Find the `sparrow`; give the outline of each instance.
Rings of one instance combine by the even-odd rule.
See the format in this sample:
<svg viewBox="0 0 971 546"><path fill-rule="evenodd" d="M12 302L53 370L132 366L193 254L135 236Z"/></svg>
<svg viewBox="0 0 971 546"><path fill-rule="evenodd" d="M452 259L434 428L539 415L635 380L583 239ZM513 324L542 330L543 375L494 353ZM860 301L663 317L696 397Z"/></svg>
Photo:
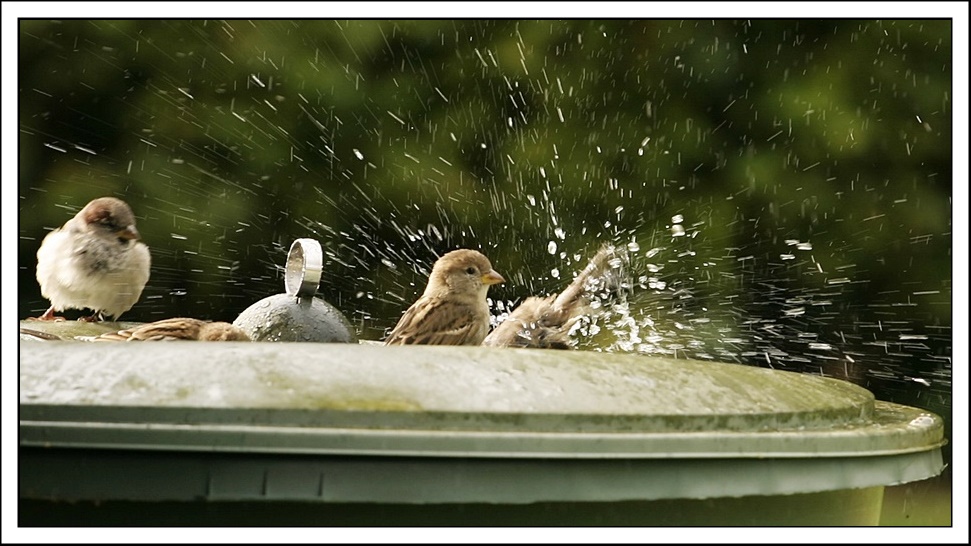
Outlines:
<svg viewBox="0 0 971 546"><path fill-rule="evenodd" d="M227 322L213 322L190 318L179 317L162 320L115 332L111 332L92 338L91 341L168 341L179 340L202 341L250 341L250 337L241 329Z"/></svg>
<svg viewBox="0 0 971 546"><path fill-rule="evenodd" d="M485 338L482 345L497 347L569 349L576 343L570 338L576 323L595 312L590 303L595 296L616 290L624 274L623 269L628 257L612 245L604 244L586 267L560 294L546 297L528 297Z"/></svg>
<svg viewBox="0 0 971 546"><path fill-rule="evenodd" d="M93 315L80 319L87 321L99 321L109 317L116 319L136 303L149 278L151 261L148 247L140 241L132 210L124 201L111 197L103 197L91 201L69 221L45 236L37 253L36 276L43 296L51 302L51 306L38 320L64 320L55 316L55 312L70 309L91 309Z"/></svg>
<svg viewBox="0 0 971 546"><path fill-rule="evenodd" d="M475 250L459 249L445 254L435 262L422 296L409 307L385 340L386 345L424 344L429 345L479 345L487 335L490 324L490 313L486 296L490 285L506 282L504 278L494 270L488 258Z"/></svg>
<svg viewBox="0 0 971 546"><path fill-rule="evenodd" d="M58 341L64 339L60 336L30 328L20 327L19 329L20 339L51 341Z"/></svg>

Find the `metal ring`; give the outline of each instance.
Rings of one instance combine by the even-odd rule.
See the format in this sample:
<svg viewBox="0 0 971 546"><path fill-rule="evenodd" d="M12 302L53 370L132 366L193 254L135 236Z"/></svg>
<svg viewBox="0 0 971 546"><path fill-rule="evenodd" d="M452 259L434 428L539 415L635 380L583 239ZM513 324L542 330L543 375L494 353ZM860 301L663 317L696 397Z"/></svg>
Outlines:
<svg viewBox="0 0 971 546"><path fill-rule="evenodd" d="M302 238L294 241L288 254L286 265L285 280L286 293L291 296L304 297L311 297L315 295L322 275L323 256L321 246L316 240L308 238Z"/></svg>

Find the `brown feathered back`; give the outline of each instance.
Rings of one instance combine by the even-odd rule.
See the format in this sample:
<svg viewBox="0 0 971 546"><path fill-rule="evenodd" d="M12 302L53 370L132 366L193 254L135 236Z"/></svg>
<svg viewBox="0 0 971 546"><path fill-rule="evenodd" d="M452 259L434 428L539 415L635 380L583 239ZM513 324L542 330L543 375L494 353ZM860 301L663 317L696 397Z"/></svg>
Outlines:
<svg viewBox="0 0 971 546"><path fill-rule="evenodd" d="M213 322L190 318L179 317L143 324L133 328L103 334L93 339L93 341L167 341L180 340L203 341L250 341L250 337L241 329L231 324L224 322Z"/></svg>

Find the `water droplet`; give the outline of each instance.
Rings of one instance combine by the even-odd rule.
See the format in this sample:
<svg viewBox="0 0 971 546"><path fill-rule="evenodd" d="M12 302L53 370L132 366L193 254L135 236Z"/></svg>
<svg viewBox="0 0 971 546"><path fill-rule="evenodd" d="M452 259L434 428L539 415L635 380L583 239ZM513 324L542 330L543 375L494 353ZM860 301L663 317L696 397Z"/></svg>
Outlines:
<svg viewBox="0 0 971 546"><path fill-rule="evenodd" d="M909 422L909 426L920 427L928 427L933 425L935 421L931 416L927 415L921 415Z"/></svg>
<svg viewBox="0 0 971 546"><path fill-rule="evenodd" d="M555 242L551 240L548 244L547 250L550 255L555 254L557 249L557 246Z"/></svg>

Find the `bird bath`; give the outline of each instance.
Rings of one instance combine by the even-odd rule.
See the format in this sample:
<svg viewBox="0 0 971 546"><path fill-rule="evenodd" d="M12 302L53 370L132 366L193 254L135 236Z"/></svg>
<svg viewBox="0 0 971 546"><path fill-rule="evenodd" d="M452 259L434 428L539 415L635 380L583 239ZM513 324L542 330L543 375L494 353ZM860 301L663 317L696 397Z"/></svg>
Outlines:
<svg viewBox="0 0 971 546"><path fill-rule="evenodd" d="M938 416L918 409L875 400L871 392L841 380L737 365L580 351L304 343L97 343L20 341L20 524L37 525L796 525L877 525L885 486L930 478L942 472L943 422Z"/></svg>

